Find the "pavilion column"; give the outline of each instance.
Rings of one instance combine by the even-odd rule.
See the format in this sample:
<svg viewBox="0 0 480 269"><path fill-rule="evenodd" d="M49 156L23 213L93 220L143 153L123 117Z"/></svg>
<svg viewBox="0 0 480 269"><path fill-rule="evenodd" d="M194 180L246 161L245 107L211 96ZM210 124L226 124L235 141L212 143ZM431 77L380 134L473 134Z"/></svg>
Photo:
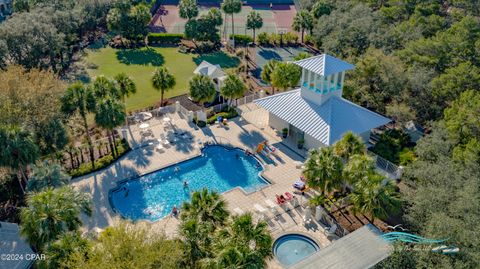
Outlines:
<svg viewBox="0 0 480 269"><path fill-rule="evenodd" d="M317 76L319 75L315 74L314 75L313 85L314 87L314 91L317 92Z"/></svg>
<svg viewBox="0 0 480 269"><path fill-rule="evenodd" d="M341 76L341 83L340 81L341 85L340 89L342 90L343 88L344 81L345 75L345 71L342 71Z"/></svg>

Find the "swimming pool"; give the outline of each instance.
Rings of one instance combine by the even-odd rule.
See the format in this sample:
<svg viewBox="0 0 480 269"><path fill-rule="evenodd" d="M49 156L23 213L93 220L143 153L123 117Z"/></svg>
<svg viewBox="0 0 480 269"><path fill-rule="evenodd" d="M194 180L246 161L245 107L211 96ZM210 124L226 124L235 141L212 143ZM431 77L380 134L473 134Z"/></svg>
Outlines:
<svg viewBox="0 0 480 269"><path fill-rule="evenodd" d="M280 237L274 242L273 247L273 252L275 256L279 261L282 265L287 266L293 265L315 253L320 249L317 243L312 239L307 236L299 234L287 234Z"/></svg>
<svg viewBox="0 0 480 269"><path fill-rule="evenodd" d="M123 217L134 220L143 219L154 221L161 219L169 214L174 205L180 207L184 201L189 201L191 192L205 188L222 193L237 187L241 188L248 193L255 191L269 184L260 174L264 166L253 156L246 156L242 149L231 148L215 145L202 148L202 155L140 177L122 182L115 188L110 191L110 201L112 208ZM188 186L184 187L184 181L188 181Z"/></svg>

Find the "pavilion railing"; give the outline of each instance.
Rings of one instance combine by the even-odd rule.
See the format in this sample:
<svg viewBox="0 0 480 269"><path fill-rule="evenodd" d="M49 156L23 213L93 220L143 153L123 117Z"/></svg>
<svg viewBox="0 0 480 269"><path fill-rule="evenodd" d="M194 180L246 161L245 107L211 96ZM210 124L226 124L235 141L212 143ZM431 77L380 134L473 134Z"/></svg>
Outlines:
<svg viewBox="0 0 480 269"><path fill-rule="evenodd" d="M403 170L401 166L398 166L371 151L368 151L368 154L372 157L373 157L376 167L388 177L392 179L399 179L402 175Z"/></svg>

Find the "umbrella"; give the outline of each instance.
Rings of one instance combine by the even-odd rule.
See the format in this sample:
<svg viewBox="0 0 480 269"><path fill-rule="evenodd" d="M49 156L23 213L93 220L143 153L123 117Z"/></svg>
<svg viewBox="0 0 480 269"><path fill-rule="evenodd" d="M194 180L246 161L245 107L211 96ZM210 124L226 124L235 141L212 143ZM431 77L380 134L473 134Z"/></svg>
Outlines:
<svg viewBox="0 0 480 269"><path fill-rule="evenodd" d="M145 129L150 127L151 126L147 123L143 123L139 125L140 130L141 129Z"/></svg>

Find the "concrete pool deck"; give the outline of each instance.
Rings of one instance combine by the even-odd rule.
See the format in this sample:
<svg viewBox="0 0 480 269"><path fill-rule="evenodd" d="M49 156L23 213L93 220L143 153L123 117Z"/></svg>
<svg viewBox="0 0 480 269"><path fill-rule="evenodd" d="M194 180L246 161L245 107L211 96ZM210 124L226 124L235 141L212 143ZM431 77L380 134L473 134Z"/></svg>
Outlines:
<svg viewBox="0 0 480 269"><path fill-rule="evenodd" d="M226 144L253 151L261 141L267 140L278 149L271 161L267 164L263 176L272 183L258 191L248 194L237 188L226 192L222 195L232 213L234 208L239 208L245 212L254 212L254 204L259 204L265 208L269 208L265 201L270 200L275 201L275 195L293 191L292 183L299 178L301 170L296 166L295 161L303 161L302 157L280 143L281 139L271 130L266 129L267 118L257 113L253 104L247 104L239 109L243 111L241 116L229 122L227 127L215 125L203 128L196 128L185 120L177 113L166 114L172 120L172 124L165 124L161 118L155 118L148 121L153 136L143 140L138 126L130 126L127 132L129 141L134 149L106 169L73 180L71 184L77 189L92 195L94 209L92 217L82 216L83 226L83 231L91 231L112 225L120 218L111 208L108 197L110 189L114 188L120 180L147 173L199 155L202 143L215 141L220 144ZM286 232L302 232L308 234L317 241L322 248L329 245L331 241L322 232L322 227L316 223L305 226L302 221L303 210L302 206L294 207L289 204L286 208L278 210L280 214L276 215L269 211L267 215L267 221L274 238ZM172 217L166 217L150 224L152 229L164 231L168 235L173 236L177 234L178 219ZM161 152L157 152L153 143L159 138L171 135L174 130L178 133L186 133L186 137L167 147ZM272 259L269 263L269 268L281 268L276 260ZM306 199L299 196L299 202L306 202Z"/></svg>

